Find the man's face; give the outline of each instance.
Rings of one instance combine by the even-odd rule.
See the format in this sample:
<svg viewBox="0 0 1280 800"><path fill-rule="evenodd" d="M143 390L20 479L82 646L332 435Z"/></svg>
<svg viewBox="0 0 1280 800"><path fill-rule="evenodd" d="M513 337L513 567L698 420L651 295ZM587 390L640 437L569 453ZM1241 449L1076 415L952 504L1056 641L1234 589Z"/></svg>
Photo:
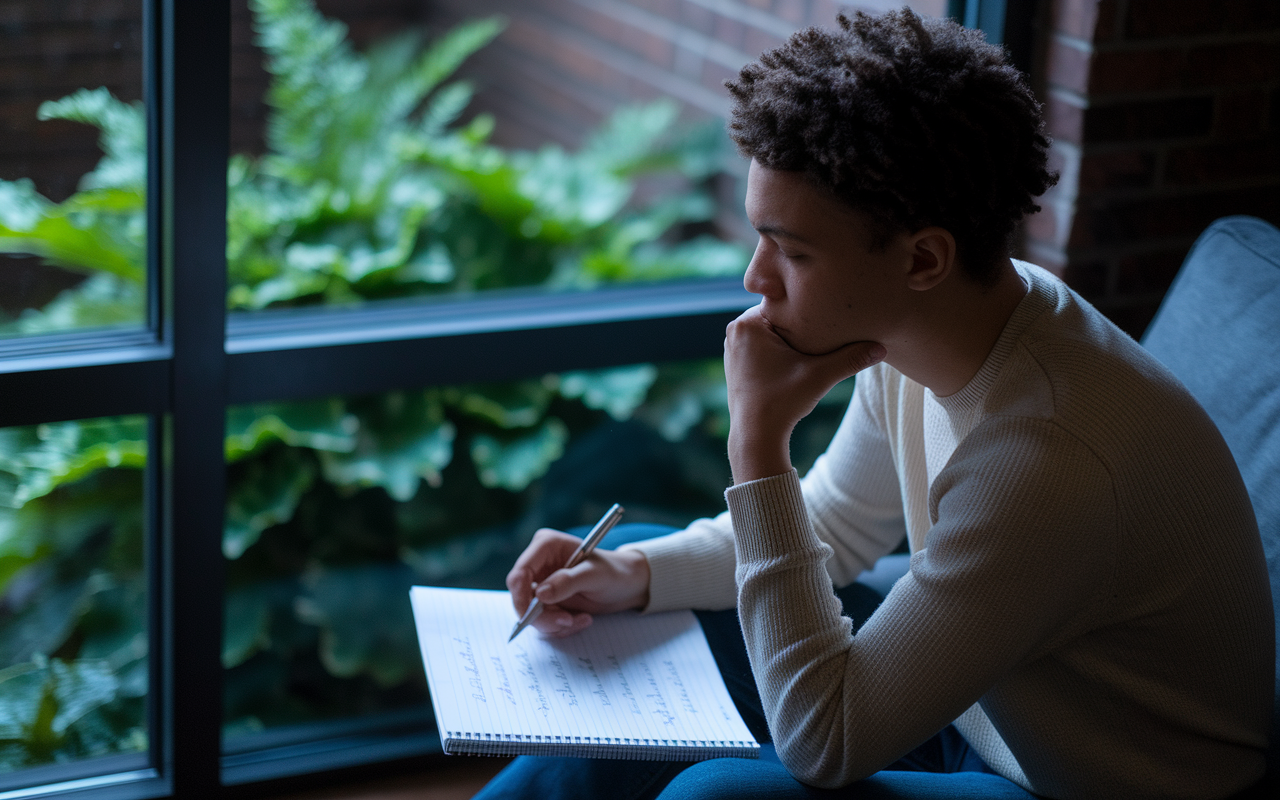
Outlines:
<svg viewBox="0 0 1280 800"><path fill-rule="evenodd" d="M749 220L759 234L759 241L743 282L748 291L762 295L761 312L782 338L796 350L809 354L823 354L855 341L878 341L887 345L902 315L906 275L912 258L905 235L895 237L885 249L873 251L867 218L809 182L801 173L772 170L753 160L750 167L745 208Z"/></svg>

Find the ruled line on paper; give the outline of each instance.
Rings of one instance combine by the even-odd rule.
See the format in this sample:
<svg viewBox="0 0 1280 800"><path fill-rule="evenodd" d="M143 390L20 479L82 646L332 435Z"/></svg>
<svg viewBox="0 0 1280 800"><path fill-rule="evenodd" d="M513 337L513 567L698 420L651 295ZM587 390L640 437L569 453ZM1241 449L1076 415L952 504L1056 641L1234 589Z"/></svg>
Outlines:
<svg viewBox="0 0 1280 800"><path fill-rule="evenodd" d="M490 734L497 739L582 746L679 744L714 748L716 743L755 743L732 703L695 617L689 612L642 615L633 612L599 616L587 630L563 639L547 638L530 628L509 644L506 640L515 614L507 592L415 587L411 593L422 651L441 729Z"/></svg>

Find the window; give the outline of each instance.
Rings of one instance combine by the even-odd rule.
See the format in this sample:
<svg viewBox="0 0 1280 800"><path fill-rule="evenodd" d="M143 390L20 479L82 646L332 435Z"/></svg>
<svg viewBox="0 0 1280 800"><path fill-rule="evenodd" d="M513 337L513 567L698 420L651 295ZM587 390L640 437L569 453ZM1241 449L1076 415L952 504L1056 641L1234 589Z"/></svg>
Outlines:
<svg viewBox="0 0 1280 800"><path fill-rule="evenodd" d="M100 60L82 64L68 47L42 70L63 80L18 110L91 121L108 132L108 161L85 155L85 125L59 121L61 137L83 136L55 160L42 133L22 140L30 155L0 154L0 244L8 254L0 279L27 288L0 296L0 604L0 759L0 796L40 796L73 790L101 797L207 796L209 789L438 750L408 625L359 626L408 580L492 585L533 525L591 522L602 505L621 499L636 518L678 523L716 508L725 478L715 428L723 423L719 358L724 325L752 301L740 285L732 247L706 237L710 170L688 165L677 207L660 207L664 178L642 179L637 204L618 204L617 163L604 170L562 148L528 156L485 155L483 118L461 113L464 89L411 106L397 135L326 165L307 162L315 118L254 144L255 92L235 88L230 32L251 8L305 25L307 2L211 3L145 0L126 19L73 17L98 7L30 2L4 35L26 44L57 28L103 49ZM333 29L311 18L312 66L337 81L421 51L388 52L374 67L320 46ZM13 629L40 627L22 614L62 590L43 638L18 653ZM835 398L797 437L819 449L840 415ZM661 103L626 118L614 128L630 135L670 122ZM464 277L464 251L487 248L497 277ZM400 158L365 196L340 184L370 178L380 152ZM453 42L462 51L491 34L481 22ZM514 202L490 229L475 207ZM430 126L423 110L445 122L425 141L406 126ZM634 160L679 161L677 151L649 148ZM606 464L585 485L571 463ZM68 164L67 175L40 178L40 163ZM495 195L486 174L516 183L515 191ZM83 308L50 313L58 298L74 298ZM57 251L39 227L69 233ZM560 231L575 224L587 232L585 247ZM37 695L46 708L10 713Z"/></svg>

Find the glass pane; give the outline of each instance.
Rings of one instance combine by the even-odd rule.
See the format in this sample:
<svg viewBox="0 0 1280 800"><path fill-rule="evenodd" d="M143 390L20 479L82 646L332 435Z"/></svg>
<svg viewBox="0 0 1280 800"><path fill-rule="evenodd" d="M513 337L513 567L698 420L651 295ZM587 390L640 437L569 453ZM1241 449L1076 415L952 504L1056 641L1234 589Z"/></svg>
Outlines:
<svg viewBox="0 0 1280 800"><path fill-rule="evenodd" d="M491 16L501 3L469 3L465 20L425 19L430 4L337 2L234 0L232 116L233 133L228 212L229 307L242 310L530 287L564 291L611 283L741 275L751 251L721 229L717 177L730 157L722 120L651 92L602 96L602 113L573 131L573 141L520 137L521 119L481 112L474 94L492 81L474 74L463 80L461 65L515 34L520 20Z"/></svg>
<svg viewBox="0 0 1280 800"><path fill-rule="evenodd" d="M376 396L235 407L228 414L228 505L223 547L229 566L223 656L226 673L225 749L235 752L283 740L276 729L306 730L310 723L425 707L427 698L407 592L414 583L501 589L509 567L537 528L590 525L615 501L624 504L627 522L655 522L678 526L724 510L723 491L731 483L725 449L727 414L722 365L716 360L565 373L526 381L397 392ZM838 388L795 434L797 465L805 471L830 438L850 394L847 386Z"/></svg>
<svg viewBox="0 0 1280 800"><path fill-rule="evenodd" d="M0 139L0 338L69 330L142 326L145 322L145 122L142 104L142 0L108 3L51 3L44 0L14 0L5 4L0 79L0 124L6 132Z"/></svg>
<svg viewBox="0 0 1280 800"><path fill-rule="evenodd" d="M148 685L147 586L144 562L144 471L147 449L147 419L141 415L0 429L0 788L23 781L22 769L146 751L148 739L145 712Z"/></svg>

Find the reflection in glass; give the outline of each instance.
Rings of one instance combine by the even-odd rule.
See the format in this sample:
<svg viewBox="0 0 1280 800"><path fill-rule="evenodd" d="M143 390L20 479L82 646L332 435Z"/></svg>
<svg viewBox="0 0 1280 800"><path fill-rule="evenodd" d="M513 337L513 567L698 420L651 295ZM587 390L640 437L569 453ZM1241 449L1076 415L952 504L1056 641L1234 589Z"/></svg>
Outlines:
<svg viewBox="0 0 1280 800"><path fill-rule="evenodd" d="M145 220L146 140L142 93L142 0L103 5L49 3L42 0L17 0L6 5L4 69L0 76L0 122L9 133L0 142L0 338L68 330L141 326L145 321Z"/></svg>
<svg viewBox="0 0 1280 800"><path fill-rule="evenodd" d="M260 150L251 136L237 135L237 144L251 151L233 157L229 181L228 232L229 305L236 310L536 286L568 290L609 283L742 274L747 251L705 233L717 208L704 184L719 168L727 139L719 122L693 130L676 125L677 106L669 101L623 108L573 152L551 144L531 153L492 145L493 117L469 114L473 85L454 78L455 69L504 30L499 17L468 21L428 41L417 24L359 50L349 41L347 25L321 16L309 0L248 0L254 34L266 73L266 116ZM666 176L659 191L637 192L642 177ZM256 50L235 49L236 62L248 65Z"/></svg>
<svg viewBox="0 0 1280 800"><path fill-rule="evenodd" d="M223 546L229 569L223 656L226 673L226 748L251 748L255 731L419 707L428 701L406 592L414 583L503 589L505 573L537 528L589 525L614 501L627 507L627 522L657 522L677 526L724 509L722 494L730 479L725 452L727 413L722 365L714 361L624 367L546 376L539 380L397 392L376 396L235 407L228 414L228 507ZM849 394L842 386L796 432L797 464L805 470L830 438Z"/></svg>
<svg viewBox="0 0 1280 800"><path fill-rule="evenodd" d="M147 584L144 568L143 470L147 449L146 417L134 416L0 429L0 773L36 766L146 750L145 699L148 685Z"/></svg>

